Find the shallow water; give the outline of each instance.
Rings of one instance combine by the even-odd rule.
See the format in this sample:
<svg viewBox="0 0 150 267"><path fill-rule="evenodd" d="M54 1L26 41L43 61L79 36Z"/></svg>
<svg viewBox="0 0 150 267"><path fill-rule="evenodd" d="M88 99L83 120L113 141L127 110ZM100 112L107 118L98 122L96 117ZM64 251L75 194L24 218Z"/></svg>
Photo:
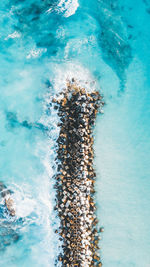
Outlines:
<svg viewBox="0 0 150 267"><path fill-rule="evenodd" d="M149 14L146 13L144 3L137 4L133 1L126 4L121 12L127 24L131 25L129 28L132 35L131 42L133 59L126 71L126 84L124 93L118 97L111 97L108 93L107 104L103 118L99 118L96 131L96 162L99 167L99 179L97 183L99 190L98 198L99 208L99 216L101 219L101 223L105 225L105 232L102 243L102 254L104 266L150 266L150 258L149 254L150 244L150 233L149 229L150 215L149 207L150 203L149 187L150 185L149 177L150 169L149 163L150 149L149 137L150 123L150 98L149 94L150 82L148 74L149 68L149 64L148 59L150 55L149 50ZM116 81L112 82L109 93L116 87ZM110 87L106 80L102 86Z"/></svg>
<svg viewBox="0 0 150 267"><path fill-rule="evenodd" d="M15 221L11 222L13 228L19 235L19 239L0 252L0 266L54 266L56 256L60 250L58 237L54 233L59 221L53 210L55 195L52 177L54 173L55 144L59 130L57 126L57 116L48 111L50 95L62 89L65 84L66 78L75 78L88 88L95 88L102 91L106 104L104 110L104 115L99 115L95 131L95 164L98 176L96 187L97 193L98 215L100 222L105 228L101 245L101 253L103 266L107 267L142 266L150 266L150 233L149 229L150 215L149 177L150 169L149 165L150 147L149 137L150 123L150 114L149 45L150 39L149 28L150 24L149 5L148 1L129 1L115 0L79 1L75 0L45 1L38 0L26 1L9 0L0 2L0 21L1 25L0 36L0 72L1 76L0 85L0 119L1 123L0 142L0 179L14 192L13 196L16 203L17 217ZM22 217L22 221L17 222Z"/></svg>

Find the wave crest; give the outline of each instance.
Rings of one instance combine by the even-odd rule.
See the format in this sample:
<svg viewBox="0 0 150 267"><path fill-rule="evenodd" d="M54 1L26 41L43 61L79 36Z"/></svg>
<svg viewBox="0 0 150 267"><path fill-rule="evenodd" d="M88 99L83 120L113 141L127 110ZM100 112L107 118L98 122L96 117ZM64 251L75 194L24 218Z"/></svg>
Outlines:
<svg viewBox="0 0 150 267"><path fill-rule="evenodd" d="M64 18L65 17L69 17L73 15L73 13L74 15L79 6L78 0L60 0L59 4L57 5L58 13L63 13Z"/></svg>

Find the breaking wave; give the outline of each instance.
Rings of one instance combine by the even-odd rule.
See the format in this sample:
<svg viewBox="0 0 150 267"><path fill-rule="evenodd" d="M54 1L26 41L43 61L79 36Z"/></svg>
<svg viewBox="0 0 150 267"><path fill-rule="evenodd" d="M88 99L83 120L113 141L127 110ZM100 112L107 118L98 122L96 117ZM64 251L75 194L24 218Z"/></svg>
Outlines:
<svg viewBox="0 0 150 267"><path fill-rule="evenodd" d="M60 1L57 6L57 9L58 13L62 13L65 18L66 16L66 18L71 16L74 15L79 6L78 0L60 0Z"/></svg>

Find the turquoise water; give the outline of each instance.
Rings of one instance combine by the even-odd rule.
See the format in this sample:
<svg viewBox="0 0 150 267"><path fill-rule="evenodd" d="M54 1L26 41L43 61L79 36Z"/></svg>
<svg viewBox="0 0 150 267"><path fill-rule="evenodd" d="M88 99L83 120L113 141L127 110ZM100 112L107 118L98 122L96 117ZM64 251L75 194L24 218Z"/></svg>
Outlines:
<svg viewBox="0 0 150 267"><path fill-rule="evenodd" d="M3 245L3 249L0 253L0 266L7 266L54 266L56 256L60 250L58 237L54 232L59 223L57 216L53 210L55 197L52 177L55 172L54 160L55 156L55 144L59 130L57 126L58 117L49 111L50 95L62 89L65 83L66 78L75 78L88 88L94 88L101 90L105 101L104 114L98 117L95 132L95 166L97 170L98 178L96 186L97 193L98 215L101 223L105 228L101 243L101 254L104 267L122 267L127 266L146 267L150 266L150 232L149 228L150 216L150 196L149 191L150 183L149 179L150 167L149 163L150 153L149 131L150 127L150 104L149 51L150 35L149 31L150 23L150 5L148 0L142 1L102 0L92 1L74 0L44 1L38 0L26 1L9 0L0 2L0 21L1 25L0 36L0 119L1 123L0 140L0 179L13 191L13 195L16 205L16 218L10 222L11 229L19 234L19 240L14 242L10 233L11 245L7 246Z"/></svg>

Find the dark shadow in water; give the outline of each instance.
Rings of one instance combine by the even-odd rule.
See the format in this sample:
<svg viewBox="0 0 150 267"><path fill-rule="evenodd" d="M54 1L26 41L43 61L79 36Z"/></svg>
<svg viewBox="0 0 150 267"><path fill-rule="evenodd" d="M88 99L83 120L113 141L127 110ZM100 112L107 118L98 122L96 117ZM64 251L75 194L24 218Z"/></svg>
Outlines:
<svg viewBox="0 0 150 267"><path fill-rule="evenodd" d="M19 240L20 238L18 227L20 223L20 220L16 220L16 218L15 216L11 216L9 212L5 203L6 203L5 201L7 197L10 198L13 193L10 189L9 190L3 182L0 182L0 198L1 202L0 207L0 252L5 250L7 246L8 246Z"/></svg>
<svg viewBox="0 0 150 267"><path fill-rule="evenodd" d="M15 242L19 241L20 237L16 230L13 229L11 225L12 224L5 221L4 220L2 224L0 221L0 251L4 251L5 250L7 246L9 246Z"/></svg>
<svg viewBox="0 0 150 267"><path fill-rule="evenodd" d="M6 113L6 118L8 122L8 126L10 129L19 127L23 127L29 129L29 130L34 128L39 130L44 131L42 132L48 131L48 127L45 126L41 123L37 122L33 123L29 122L26 120L25 120L21 122L18 120L17 115L13 112L9 112L8 110Z"/></svg>
<svg viewBox="0 0 150 267"><path fill-rule="evenodd" d="M121 15L121 9L119 6L118 0L99 0L98 9L99 7L99 16L98 20L100 24L101 28L101 33L99 37L100 45L103 53L103 57L106 63L112 67L115 71L120 80L120 90L119 94L124 91L125 87L126 79L125 71L128 67L132 59L132 55L131 46L130 47L126 26Z"/></svg>
<svg viewBox="0 0 150 267"><path fill-rule="evenodd" d="M33 40L36 44L37 48L41 48L46 49L43 56L54 56L57 52L59 48L65 46L64 42L59 38L57 37L56 32L58 28L62 23L62 17L56 12L57 8L58 0L53 1L47 0L41 1L43 0L31 1L25 1L11 0L8 5L8 9L13 5L13 14L16 19L16 23L14 25L14 30L20 32L23 39L25 43ZM47 10L51 10L50 12ZM9 40L6 41L9 42Z"/></svg>
<svg viewBox="0 0 150 267"><path fill-rule="evenodd" d="M146 9L146 11L149 15L150 13L150 1L146 0L143 0L144 5L145 3Z"/></svg>

